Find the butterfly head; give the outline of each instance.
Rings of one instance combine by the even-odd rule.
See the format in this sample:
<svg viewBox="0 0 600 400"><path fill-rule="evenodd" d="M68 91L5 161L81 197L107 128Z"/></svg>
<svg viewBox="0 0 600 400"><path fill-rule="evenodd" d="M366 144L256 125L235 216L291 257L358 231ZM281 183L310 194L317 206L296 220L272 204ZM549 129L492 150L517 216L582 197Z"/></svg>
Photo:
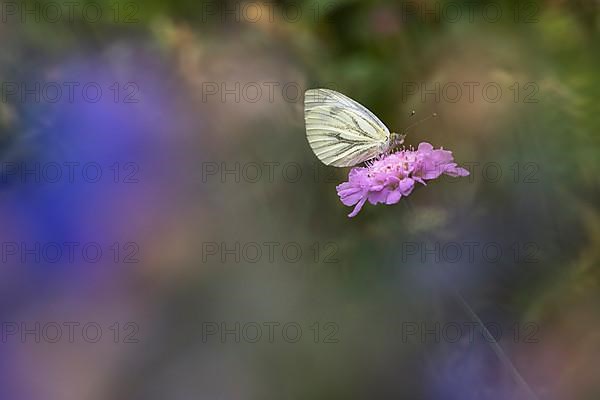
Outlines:
<svg viewBox="0 0 600 400"><path fill-rule="evenodd" d="M404 142L406 135L406 134L391 133L390 138L390 148L393 149L402 145Z"/></svg>

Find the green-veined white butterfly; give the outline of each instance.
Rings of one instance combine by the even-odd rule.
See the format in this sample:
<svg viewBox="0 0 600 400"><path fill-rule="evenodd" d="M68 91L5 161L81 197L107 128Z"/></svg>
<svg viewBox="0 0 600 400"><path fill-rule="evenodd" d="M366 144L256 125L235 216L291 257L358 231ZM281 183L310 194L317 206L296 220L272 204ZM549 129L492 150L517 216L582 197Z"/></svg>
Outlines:
<svg viewBox="0 0 600 400"><path fill-rule="evenodd" d="M305 122L308 141L314 153L324 164L339 167L353 166L373 158L388 151L395 146L403 143L405 134L390 133L388 129L370 110L348 97L338 92L327 89L310 89L305 92Z"/></svg>

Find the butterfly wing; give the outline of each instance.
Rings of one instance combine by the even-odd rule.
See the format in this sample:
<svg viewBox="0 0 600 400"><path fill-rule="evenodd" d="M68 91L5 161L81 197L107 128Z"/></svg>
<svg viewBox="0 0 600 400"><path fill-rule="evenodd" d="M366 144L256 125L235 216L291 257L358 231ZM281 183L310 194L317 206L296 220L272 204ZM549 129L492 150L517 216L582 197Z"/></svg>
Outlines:
<svg viewBox="0 0 600 400"><path fill-rule="evenodd" d="M377 156L389 147L390 132L386 126L370 111L359 103L340 93L327 89L308 89L305 94L305 119L308 141L314 153L324 164L339 167L353 166Z"/></svg>

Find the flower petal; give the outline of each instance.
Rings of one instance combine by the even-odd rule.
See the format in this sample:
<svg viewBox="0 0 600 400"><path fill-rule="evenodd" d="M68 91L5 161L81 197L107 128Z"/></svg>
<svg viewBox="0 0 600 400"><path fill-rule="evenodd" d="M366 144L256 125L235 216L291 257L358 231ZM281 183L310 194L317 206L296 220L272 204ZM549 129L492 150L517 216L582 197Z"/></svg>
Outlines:
<svg viewBox="0 0 600 400"><path fill-rule="evenodd" d="M363 197L356 205L353 211L349 214L348 213L348 217L352 218L352 217L356 216L361 209L364 204L366 200L366 197Z"/></svg>
<svg viewBox="0 0 600 400"><path fill-rule="evenodd" d="M387 189L383 190L374 192L370 192L368 196L368 199L371 204L375 205L379 203L384 203L390 191L391 190Z"/></svg>
<svg viewBox="0 0 600 400"><path fill-rule="evenodd" d="M404 178L406 179L401 180L398 187L399 190L402 195L407 196L412 192L414 188L415 182L413 179L409 178Z"/></svg>
<svg viewBox="0 0 600 400"><path fill-rule="evenodd" d="M389 205L397 203L400 199L401 199L402 195L399 189L392 191L388 194L386 199L385 204Z"/></svg>
<svg viewBox="0 0 600 400"><path fill-rule="evenodd" d="M430 143L426 142L421 142L418 147L417 151L419 152L423 152L423 153L432 151L433 150L433 146Z"/></svg>
<svg viewBox="0 0 600 400"><path fill-rule="evenodd" d="M455 166L453 167L448 169L445 173L446 174L453 177L464 176L469 176L471 172L461 167Z"/></svg>

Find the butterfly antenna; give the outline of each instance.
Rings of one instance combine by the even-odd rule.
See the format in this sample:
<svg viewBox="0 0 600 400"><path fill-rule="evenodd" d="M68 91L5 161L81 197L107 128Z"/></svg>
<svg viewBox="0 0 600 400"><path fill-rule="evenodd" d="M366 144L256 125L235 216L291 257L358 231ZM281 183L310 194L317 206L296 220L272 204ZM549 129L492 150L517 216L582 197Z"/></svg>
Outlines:
<svg viewBox="0 0 600 400"><path fill-rule="evenodd" d="M418 125L432 118L436 118L437 117L437 113L433 113L427 117L417 121L414 123L410 125L402 131L402 135L406 134L409 130ZM409 117L411 117L415 115L417 113L413 110L410 115Z"/></svg>

